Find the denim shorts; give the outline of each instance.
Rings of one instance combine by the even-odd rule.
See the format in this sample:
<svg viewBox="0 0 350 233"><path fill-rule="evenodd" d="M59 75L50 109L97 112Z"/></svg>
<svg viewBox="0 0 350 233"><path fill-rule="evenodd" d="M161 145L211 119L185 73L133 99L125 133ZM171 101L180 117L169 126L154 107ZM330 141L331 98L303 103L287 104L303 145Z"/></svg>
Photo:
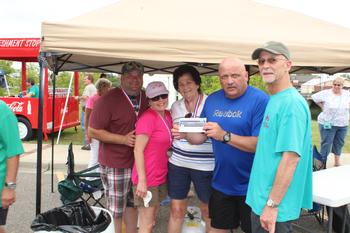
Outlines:
<svg viewBox="0 0 350 233"><path fill-rule="evenodd" d="M212 171L203 171L186 168L177 166L169 163L168 168L169 166L168 173L168 192L171 199L183 200L183 199L187 198L188 193L190 189L191 181L193 182L195 190L200 201L204 203L208 203L211 193L211 189Z"/></svg>
<svg viewBox="0 0 350 233"><path fill-rule="evenodd" d="M319 124L320 133L321 139L321 147L320 152L323 158L327 158L328 154L332 151L335 155L341 155L342 149L344 145L345 139L347 132L348 128L347 126L343 127L333 126L329 129L325 129L322 124Z"/></svg>

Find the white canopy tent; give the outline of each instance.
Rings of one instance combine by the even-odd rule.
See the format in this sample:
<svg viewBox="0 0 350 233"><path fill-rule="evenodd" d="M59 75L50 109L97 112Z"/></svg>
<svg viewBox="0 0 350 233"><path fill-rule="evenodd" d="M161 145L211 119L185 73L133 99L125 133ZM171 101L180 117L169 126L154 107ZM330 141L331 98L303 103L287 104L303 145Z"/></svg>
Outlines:
<svg viewBox="0 0 350 233"><path fill-rule="evenodd" d="M115 72L119 73L124 62L132 60L138 60L144 64L146 73L171 73L179 64L188 63L196 66L201 74L216 74L218 64L224 57L235 56L241 59L248 65L256 65L251 59L251 52L257 47L270 40L281 41L289 47L294 64L292 72L306 73L315 72L333 73L350 71L350 29L344 28L294 12L261 4L250 0L222 0L214 1L192 0L121 0L111 5L106 7L63 22L43 22L42 27L41 56L41 67L47 64L56 74L60 71L86 71ZM36 214L40 212L41 194L40 186L41 182L42 128L38 128L37 200ZM41 79L39 101L39 126L42 125L42 105L43 79ZM251 74L257 72L256 66L248 66Z"/></svg>
<svg viewBox="0 0 350 233"><path fill-rule="evenodd" d="M256 63L250 57L253 49L267 41L274 40L283 42L290 48L294 65L294 71L303 72L322 72L330 74L338 72L350 71L350 29L345 28L291 11L265 5L249 0L220 0L216 1L186 0L122 0L109 6L63 22L43 22L42 27L42 38L41 49L51 68L56 71L75 70L119 72L123 62L130 60L138 60L145 64L147 73L163 73L172 72L175 67L183 63L192 63L198 66L201 73L211 74L216 72L218 64L222 58L229 56L237 56L249 65Z"/></svg>

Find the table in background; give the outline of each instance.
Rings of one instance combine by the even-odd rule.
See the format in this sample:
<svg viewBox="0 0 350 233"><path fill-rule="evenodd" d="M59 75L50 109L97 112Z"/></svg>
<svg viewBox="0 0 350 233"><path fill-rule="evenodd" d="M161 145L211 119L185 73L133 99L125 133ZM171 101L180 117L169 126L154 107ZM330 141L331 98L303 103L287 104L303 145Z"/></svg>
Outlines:
<svg viewBox="0 0 350 233"><path fill-rule="evenodd" d="M328 233L332 233L333 208L342 206L350 203L350 165L345 165L343 166L335 167L313 172L313 201L315 202L329 207L328 222ZM345 209L344 218L343 229L345 229L346 215L346 207Z"/></svg>

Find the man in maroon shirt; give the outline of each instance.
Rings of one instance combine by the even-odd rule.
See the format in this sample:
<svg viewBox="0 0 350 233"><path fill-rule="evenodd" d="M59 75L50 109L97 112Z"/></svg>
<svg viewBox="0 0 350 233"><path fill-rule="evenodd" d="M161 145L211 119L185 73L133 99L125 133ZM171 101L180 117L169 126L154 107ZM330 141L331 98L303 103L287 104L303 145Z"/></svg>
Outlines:
<svg viewBox="0 0 350 233"><path fill-rule="evenodd" d="M133 205L133 199L131 187L131 172L134 161L133 149L135 141L135 124L139 115L143 113L147 108L148 104L145 94L142 90L144 68L139 62L127 62L122 66L121 87L113 89L103 96L96 102L91 115L89 129L89 136L100 141L99 158L99 162L101 166L101 177L105 188L105 192L107 199L107 206L114 216L114 220L116 233L122 233L122 218L124 218L127 233L136 233L137 213Z"/></svg>

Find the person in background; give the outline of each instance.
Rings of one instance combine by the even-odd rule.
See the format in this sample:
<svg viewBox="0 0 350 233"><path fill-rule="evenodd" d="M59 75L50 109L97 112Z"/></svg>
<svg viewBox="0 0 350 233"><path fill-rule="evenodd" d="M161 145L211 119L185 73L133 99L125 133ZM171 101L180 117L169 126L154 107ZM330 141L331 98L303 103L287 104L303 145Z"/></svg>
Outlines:
<svg viewBox="0 0 350 233"><path fill-rule="evenodd" d="M134 162L134 155L133 150L135 143L135 125L138 118L148 107L148 102L142 89L144 69L143 65L137 62L132 61L124 64L121 71L121 86L113 89L99 99L95 104L90 117L88 135L100 141L99 156L99 160L101 172L101 176L107 201L107 207L113 215L114 219L116 233L122 233L122 224L123 216L126 227L126 233L137 233L137 211L134 207L134 200L131 188L131 173Z"/></svg>
<svg viewBox="0 0 350 233"><path fill-rule="evenodd" d="M101 79L102 78L107 78L107 75L105 73L101 73L99 78Z"/></svg>
<svg viewBox="0 0 350 233"><path fill-rule="evenodd" d="M243 231L247 233L251 233L251 226L250 217L251 209L245 202L251 168L259 132L265 108L269 97L262 91L248 85L248 74L242 61L237 58L226 58L219 64L219 78L222 89L208 96L200 116L208 119L203 128L205 133L179 133L178 129L178 125L174 125L173 132L174 138L178 139L185 138L192 144L202 144L210 137L212 140L215 163L212 182L212 193L209 200L209 215L211 222L211 233L225 233L229 230L238 228L240 226Z"/></svg>
<svg viewBox="0 0 350 233"><path fill-rule="evenodd" d="M322 111L318 116L317 122L318 121L321 139L321 145L320 152L322 157L326 160L331 150L334 155L334 166L340 166L340 157L342 149L343 148L348 129L349 121L350 96L350 92L343 89L344 81L341 77L338 77L333 80L333 85L331 89L323 90L311 96L313 100L322 110Z"/></svg>
<svg viewBox="0 0 350 233"><path fill-rule="evenodd" d="M271 41L266 43L261 47L254 50L252 54L252 59L257 60L260 73L271 95L266 109L258 138L258 142L249 182L246 202L252 209L251 220L253 233L292 233L292 220L298 219L302 208L312 209L312 158L311 115L308 105L305 100L292 85L289 74L292 64L288 48L280 42Z"/></svg>
<svg viewBox="0 0 350 233"><path fill-rule="evenodd" d="M26 81L26 86L27 88L26 95L22 96L24 97L33 98L39 98L39 88L35 83L34 79L30 78L29 77Z"/></svg>
<svg viewBox="0 0 350 233"><path fill-rule="evenodd" d="M76 99L80 101L81 111L80 121L82 130L83 130L84 134L83 146L80 148L83 150L89 150L91 149L90 145L87 141L85 130L85 112L86 102L89 97L95 95L97 91L95 85L93 84L94 80L92 75L91 74L87 74L84 78L84 83L85 87L82 96L77 96Z"/></svg>
<svg viewBox="0 0 350 233"><path fill-rule="evenodd" d="M1 156L0 165L0 172L1 176L0 185L1 200L0 211L0 233L5 233L5 230L2 226L6 225L6 221L9 207L16 201L16 179L19 166L19 155L24 152L23 148L22 143L19 137L18 124L16 116L13 113L11 109L7 106L5 102L0 101L0 158Z"/></svg>
<svg viewBox="0 0 350 233"><path fill-rule="evenodd" d="M184 139L173 141L172 150L172 154L169 160L168 191L171 198L171 208L168 229L168 233L180 233L182 228L185 214L187 210L187 196L190 190L192 181L198 197L200 201L200 207L203 218L206 223L207 233L210 229L210 222L208 210L208 204L211 193L211 188L212 172L214 168L214 156L211 141L209 140L200 145L193 145ZM183 98L173 103L171 109L172 118L174 123L178 124L180 118L187 117L200 117L207 96L202 92L200 87L201 83L201 78L199 73L193 66L187 65L181 65L173 73L173 83L176 90L181 94Z"/></svg>
<svg viewBox="0 0 350 233"><path fill-rule="evenodd" d="M89 97L86 103L85 114L85 130L87 139L89 144L91 145L90 158L89 162L88 167L92 167L99 163L98 162L99 142L99 141L95 139L88 136L88 131L90 116L93 109L93 107L96 101L110 90L112 85L111 81L105 78L100 78L96 83L95 85L97 90L97 94L93 95L94 96Z"/></svg>
<svg viewBox="0 0 350 233"><path fill-rule="evenodd" d="M136 139L134 151L135 163L132 172L132 180L134 187L135 206L137 206L139 211L139 233L151 233L154 225L160 204L160 201L164 199L167 195L168 158L167 153L171 146L172 142L171 127L172 129L172 120L170 112L166 110L168 103L168 91L162 82L157 81L147 84L146 93L150 107L138 120L136 124ZM148 190L153 194L148 207L144 200Z"/></svg>

